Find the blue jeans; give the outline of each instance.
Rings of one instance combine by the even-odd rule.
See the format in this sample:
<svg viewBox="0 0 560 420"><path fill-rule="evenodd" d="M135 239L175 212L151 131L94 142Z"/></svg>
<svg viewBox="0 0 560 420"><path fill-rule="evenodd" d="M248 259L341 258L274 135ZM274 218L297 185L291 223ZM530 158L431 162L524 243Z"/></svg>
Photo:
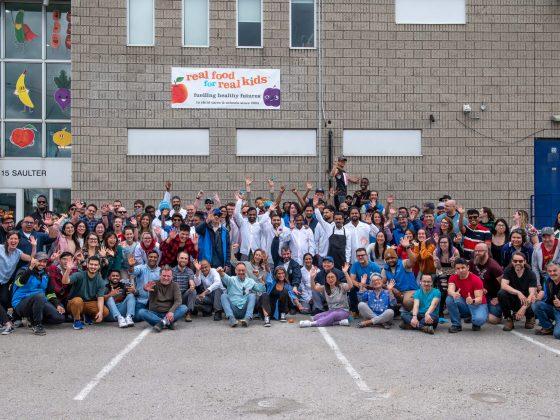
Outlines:
<svg viewBox="0 0 560 420"><path fill-rule="evenodd" d="M221 301L223 309L225 314L228 319L232 318L239 319L252 319L254 309L256 302L256 298L255 294L251 293L247 296L247 300L242 308L237 307L236 305L232 305L229 295L225 292L221 297Z"/></svg>
<svg viewBox="0 0 560 420"><path fill-rule="evenodd" d="M140 309L138 313L139 318L143 319L148 323L153 326L160 322L165 316L167 312L161 312L151 311L147 309ZM187 309L186 305L181 304L173 313L174 317L173 323L185 316Z"/></svg>
<svg viewBox="0 0 560 420"><path fill-rule="evenodd" d="M560 310L556 308L552 305L542 301L538 301L532 304L532 308L535 315L538 320L541 327L547 329L553 329L553 335L556 339L560 339ZM553 326L553 322L555 323Z"/></svg>
<svg viewBox="0 0 560 420"><path fill-rule="evenodd" d="M417 317L419 321L419 325L418 325L417 329L419 329L427 325L430 325L434 327L434 329L437 328L438 323L439 319L439 312L433 312L429 314L433 321L432 324L425 324L424 315L419 313ZM403 310L401 310L401 317L402 321L406 324L410 324L411 321L413 316L411 312Z"/></svg>
<svg viewBox="0 0 560 420"><path fill-rule="evenodd" d="M135 322L139 322L143 321L143 319L140 315L140 310L145 309L149 308L148 307L147 303L142 303L137 300L136 299L135 306L135 311L134 320Z"/></svg>
<svg viewBox="0 0 560 420"><path fill-rule="evenodd" d="M489 300L487 301L488 313L498 318L502 318L502 309L500 305L499 304L493 305L491 304Z"/></svg>
<svg viewBox="0 0 560 420"><path fill-rule="evenodd" d="M473 305L468 305L462 296L455 300L452 296L447 296L446 303L452 325L459 327L461 326L461 318L466 318L470 316L472 320L472 325L481 327L487 320L488 316L488 308L487 304Z"/></svg>
<svg viewBox="0 0 560 420"><path fill-rule="evenodd" d="M113 297L110 297L105 303L110 312L112 319L110 320L116 320L118 316L134 316L136 309L136 300L133 294L127 294L125 298L122 302L118 303L115 302Z"/></svg>

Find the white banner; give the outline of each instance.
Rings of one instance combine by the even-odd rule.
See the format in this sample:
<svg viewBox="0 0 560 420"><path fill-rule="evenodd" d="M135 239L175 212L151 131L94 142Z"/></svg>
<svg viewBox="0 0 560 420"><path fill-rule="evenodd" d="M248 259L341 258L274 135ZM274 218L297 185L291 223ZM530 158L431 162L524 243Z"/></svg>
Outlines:
<svg viewBox="0 0 560 420"><path fill-rule="evenodd" d="M43 159L39 158L19 159L14 159L4 158L0 160L0 188L71 188L71 159Z"/></svg>
<svg viewBox="0 0 560 420"><path fill-rule="evenodd" d="M280 80L280 71L276 69L242 69L220 68L187 68L173 67L171 78L171 108L248 109L279 109L281 101Z"/></svg>

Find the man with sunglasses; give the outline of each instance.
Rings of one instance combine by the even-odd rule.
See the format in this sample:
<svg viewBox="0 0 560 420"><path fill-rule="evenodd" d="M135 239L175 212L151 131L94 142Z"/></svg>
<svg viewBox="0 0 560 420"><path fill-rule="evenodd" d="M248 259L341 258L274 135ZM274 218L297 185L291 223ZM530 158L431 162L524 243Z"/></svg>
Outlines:
<svg viewBox="0 0 560 420"><path fill-rule="evenodd" d="M533 329L535 325L535 316L531 307L532 303L536 301L537 287L537 279L527 263L525 255L521 252L515 252L512 257L511 264L504 271L503 277L501 281L501 288L497 296L503 313L504 321L503 331L511 331L514 327L514 320L520 320L525 316L526 320L525 325L525 329Z"/></svg>
<svg viewBox="0 0 560 420"><path fill-rule="evenodd" d="M478 209L469 209L467 212L468 224L464 225L464 211L460 206L457 210L459 213L459 228L463 236L463 243L464 255L466 259L472 259L476 245L480 243L486 243L490 247L491 245L492 235L489 229L482 225L479 221L480 215Z"/></svg>
<svg viewBox="0 0 560 420"><path fill-rule="evenodd" d="M45 214L49 211L47 197L44 195L40 195L37 197L35 210L36 211L31 214L31 217L39 223L39 227L42 228L44 219L45 218Z"/></svg>

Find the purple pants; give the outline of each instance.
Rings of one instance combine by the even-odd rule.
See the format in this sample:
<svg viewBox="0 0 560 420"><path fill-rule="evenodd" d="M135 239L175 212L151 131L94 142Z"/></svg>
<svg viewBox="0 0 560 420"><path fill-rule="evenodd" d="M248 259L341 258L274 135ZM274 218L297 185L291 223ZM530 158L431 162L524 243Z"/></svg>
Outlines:
<svg viewBox="0 0 560 420"><path fill-rule="evenodd" d="M349 318L349 311L342 309L336 309L332 310L329 310L325 312L320 313L312 317L313 321L317 323L314 325L318 327L327 326L332 326L336 323L342 320Z"/></svg>

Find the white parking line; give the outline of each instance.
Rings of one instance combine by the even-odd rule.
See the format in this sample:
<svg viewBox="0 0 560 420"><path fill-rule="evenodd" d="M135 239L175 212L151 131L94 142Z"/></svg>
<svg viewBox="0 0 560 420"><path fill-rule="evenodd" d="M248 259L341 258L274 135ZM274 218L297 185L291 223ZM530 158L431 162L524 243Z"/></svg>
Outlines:
<svg viewBox="0 0 560 420"><path fill-rule="evenodd" d="M529 342L545 349L557 355L560 355L560 350L554 348L546 345L537 340L534 339L524 334L520 333L516 331L511 331L513 334Z"/></svg>
<svg viewBox="0 0 560 420"><path fill-rule="evenodd" d="M342 364L348 373L352 378L360 391L368 393L373 393L373 392L362 378L360 374L356 371L348 360L345 356L340 350L337 344L331 336L324 327L317 327L326 342L333 351L338 359ZM390 394L388 393L382 394L376 393L375 397L385 398L389 398Z"/></svg>
<svg viewBox="0 0 560 420"><path fill-rule="evenodd" d="M85 399L88 395L98 384L106 375L110 373L112 369L116 367L120 361L140 343L147 335L150 332L151 328L145 328L140 334L119 353L106 365L99 372L74 398L77 401L81 401Z"/></svg>

